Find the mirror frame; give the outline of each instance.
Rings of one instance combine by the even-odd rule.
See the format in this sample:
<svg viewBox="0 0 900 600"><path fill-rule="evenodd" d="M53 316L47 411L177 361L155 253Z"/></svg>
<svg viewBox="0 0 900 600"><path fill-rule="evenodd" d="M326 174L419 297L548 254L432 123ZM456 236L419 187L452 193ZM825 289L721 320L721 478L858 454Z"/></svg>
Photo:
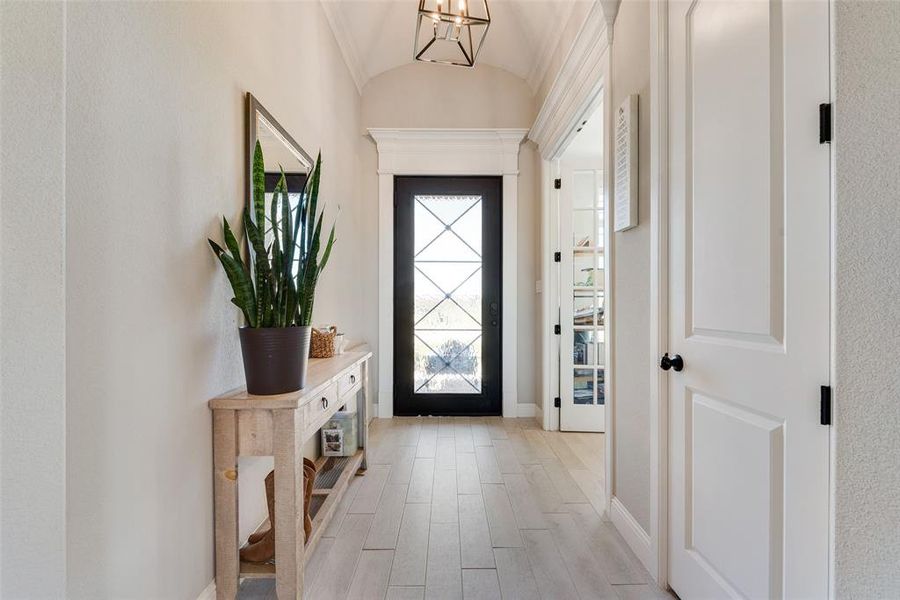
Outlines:
<svg viewBox="0 0 900 600"><path fill-rule="evenodd" d="M252 93L247 92L246 130L247 134L245 152L245 198L246 206L252 207L253 154L258 137L257 115L263 119L291 151L301 163L305 164L308 173L312 171L314 164L313 160L284 128L258 100Z"/></svg>

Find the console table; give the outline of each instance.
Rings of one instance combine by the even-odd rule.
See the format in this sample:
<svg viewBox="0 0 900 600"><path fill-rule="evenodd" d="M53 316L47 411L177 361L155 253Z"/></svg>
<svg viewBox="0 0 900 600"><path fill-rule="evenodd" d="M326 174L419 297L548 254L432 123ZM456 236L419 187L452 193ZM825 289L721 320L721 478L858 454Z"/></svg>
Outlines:
<svg viewBox="0 0 900 600"><path fill-rule="evenodd" d="M208 404L213 413L216 592L219 599L236 598L240 577L275 577L278 599L302 598L304 564L331 518L353 475L366 470L365 450L368 424L366 409L369 398L369 362L373 354L363 345L329 359L310 359L305 389L290 393L270 396L250 396L243 387L210 400ZM238 456L274 456L275 486L275 547L276 565L241 563L239 559L238 519ZM330 469L327 485L314 485L313 526L309 540L305 544L303 510L303 447L340 408L357 411L359 450L354 456L329 463ZM319 466L325 466L326 459L319 459ZM334 469L341 469L336 478Z"/></svg>

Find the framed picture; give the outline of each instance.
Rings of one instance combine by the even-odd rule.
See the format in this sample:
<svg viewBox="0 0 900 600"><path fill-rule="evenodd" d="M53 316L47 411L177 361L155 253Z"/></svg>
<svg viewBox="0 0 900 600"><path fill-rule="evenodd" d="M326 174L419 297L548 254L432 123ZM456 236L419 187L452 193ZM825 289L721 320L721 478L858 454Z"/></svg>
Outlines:
<svg viewBox="0 0 900 600"><path fill-rule="evenodd" d="M342 429L322 429L323 455L326 456L343 456L344 438L343 440L344 433Z"/></svg>
<svg viewBox="0 0 900 600"><path fill-rule="evenodd" d="M614 116L614 204L614 231L619 232L635 227L638 222L638 95L632 94L617 109Z"/></svg>

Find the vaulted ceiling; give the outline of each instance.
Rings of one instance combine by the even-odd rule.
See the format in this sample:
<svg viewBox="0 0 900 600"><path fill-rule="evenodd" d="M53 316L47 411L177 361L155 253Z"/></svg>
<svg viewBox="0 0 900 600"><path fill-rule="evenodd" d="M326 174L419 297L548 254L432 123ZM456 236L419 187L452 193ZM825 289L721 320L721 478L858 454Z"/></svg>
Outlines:
<svg viewBox="0 0 900 600"><path fill-rule="evenodd" d="M361 90L370 79L388 70L413 62L413 52L418 0L323 0L322 4L357 86ZM537 89L544 77L561 35L569 20L585 11L575 11L576 5L587 5L587 0L488 0L492 19L491 25L477 62L502 68L526 80L533 90Z"/></svg>

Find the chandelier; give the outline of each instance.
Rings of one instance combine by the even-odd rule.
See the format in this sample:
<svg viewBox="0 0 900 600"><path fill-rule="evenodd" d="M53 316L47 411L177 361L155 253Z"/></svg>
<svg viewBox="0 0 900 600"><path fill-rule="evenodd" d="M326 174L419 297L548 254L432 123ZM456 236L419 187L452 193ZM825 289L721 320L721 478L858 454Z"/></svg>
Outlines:
<svg viewBox="0 0 900 600"><path fill-rule="evenodd" d="M491 20L486 0L419 0L414 57L418 61L447 64L466 67L473 67L487 33Z"/></svg>

